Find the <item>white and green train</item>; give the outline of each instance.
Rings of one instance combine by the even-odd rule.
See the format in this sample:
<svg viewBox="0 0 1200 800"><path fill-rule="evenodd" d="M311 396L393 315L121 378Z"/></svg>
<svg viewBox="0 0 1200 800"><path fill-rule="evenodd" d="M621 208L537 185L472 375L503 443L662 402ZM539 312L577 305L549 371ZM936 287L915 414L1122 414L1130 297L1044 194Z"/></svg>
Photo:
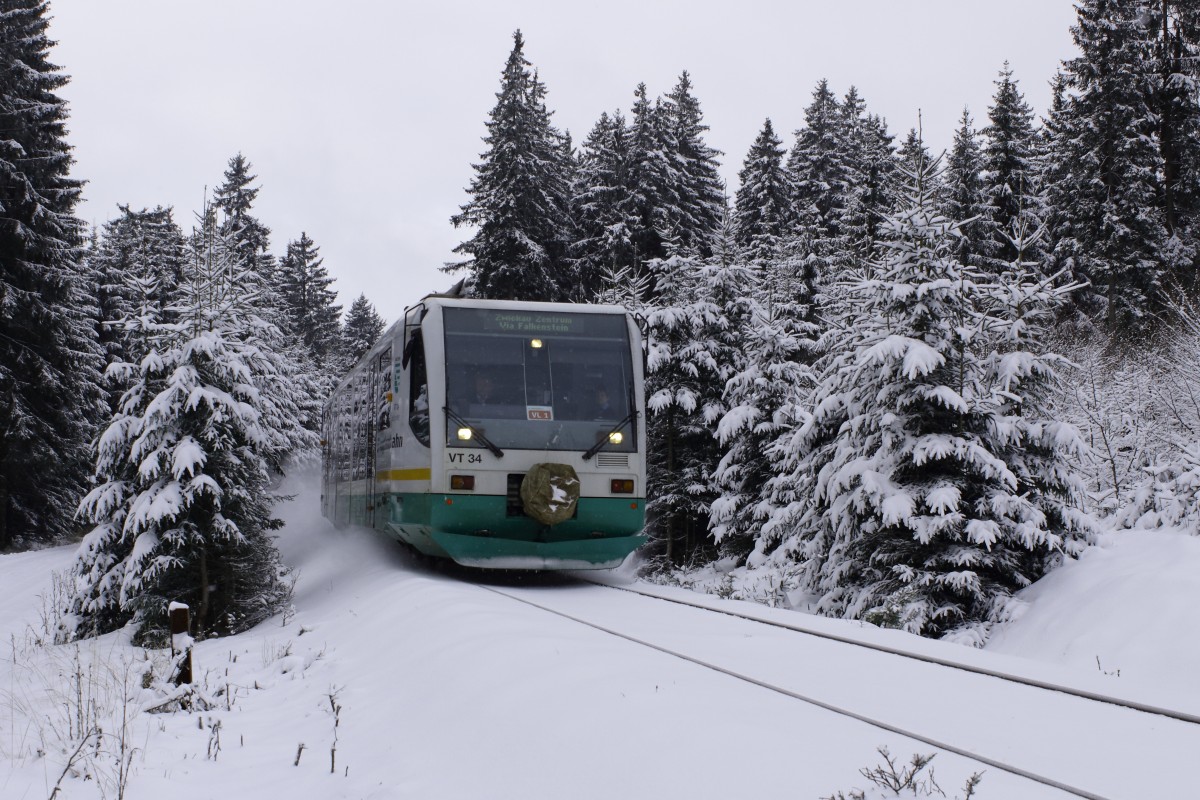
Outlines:
<svg viewBox="0 0 1200 800"><path fill-rule="evenodd" d="M646 447L641 333L635 320L623 307L474 300L433 296L410 308L338 385L324 411L322 512L333 524L370 526L425 553L471 566L516 569L613 568L644 541Z"/></svg>

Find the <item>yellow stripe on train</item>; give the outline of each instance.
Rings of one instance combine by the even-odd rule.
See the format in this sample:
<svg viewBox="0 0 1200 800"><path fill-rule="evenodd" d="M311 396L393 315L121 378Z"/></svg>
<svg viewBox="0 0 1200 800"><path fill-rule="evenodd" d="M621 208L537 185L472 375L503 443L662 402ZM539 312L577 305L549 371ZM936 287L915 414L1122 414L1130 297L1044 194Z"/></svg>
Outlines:
<svg viewBox="0 0 1200 800"><path fill-rule="evenodd" d="M376 479L383 481L427 481L431 480L431 468L417 468L413 469L387 470L376 472Z"/></svg>

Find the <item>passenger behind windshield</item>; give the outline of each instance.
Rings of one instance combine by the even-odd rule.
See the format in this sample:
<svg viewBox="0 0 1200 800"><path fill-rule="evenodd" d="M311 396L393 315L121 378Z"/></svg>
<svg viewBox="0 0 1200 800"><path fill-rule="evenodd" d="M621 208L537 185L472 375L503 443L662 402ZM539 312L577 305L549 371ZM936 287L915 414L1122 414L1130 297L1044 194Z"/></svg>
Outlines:
<svg viewBox="0 0 1200 800"><path fill-rule="evenodd" d="M466 384L461 392L452 393L454 407L458 413L474 418L523 418L525 414L525 406L523 392L508 381L481 366L475 365L472 378L463 377L459 385Z"/></svg>
<svg viewBox="0 0 1200 800"><path fill-rule="evenodd" d="M605 387L601 386L594 390L592 407L589 415L591 419L614 420L618 419L622 415L615 407L610 399L608 391Z"/></svg>
<svg viewBox="0 0 1200 800"><path fill-rule="evenodd" d="M494 395L494 382L490 377L481 373L476 376L474 394L472 404L477 405L490 405L495 402Z"/></svg>

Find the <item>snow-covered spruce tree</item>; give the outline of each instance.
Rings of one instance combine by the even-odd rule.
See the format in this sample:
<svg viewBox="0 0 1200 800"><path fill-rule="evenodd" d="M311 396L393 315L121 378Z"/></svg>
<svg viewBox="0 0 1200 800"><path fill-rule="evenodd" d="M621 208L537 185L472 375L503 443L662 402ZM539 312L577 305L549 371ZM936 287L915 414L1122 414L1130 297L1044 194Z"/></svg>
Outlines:
<svg viewBox="0 0 1200 800"><path fill-rule="evenodd" d="M99 232L94 229L87 249L83 256L85 283L93 298L92 311L95 328L95 337L103 353L103 364L126 360L123 333L114 323L131 316L130 303L131 288L128 284L126 268L112 254L103 252ZM105 227L113 225L115 221L110 221Z"/></svg>
<svg viewBox="0 0 1200 800"><path fill-rule="evenodd" d="M1040 201L1047 233L1043 246L1046 256L1044 271L1047 275L1063 273L1065 282L1081 286L1079 290L1064 303L1060 311L1060 326L1065 330L1086 331L1089 336L1097 333L1093 320L1099 313L1096 294L1083 271L1084 258L1080 243L1082 237L1076 226L1080 222L1070 208L1074 183L1073 166L1064 156L1072 119L1068 110L1067 81L1065 74L1060 69L1051 81L1051 102L1047 115L1042 118L1038 139L1040 172L1039 177Z"/></svg>
<svg viewBox="0 0 1200 800"><path fill-rule="evenodd" d="M47 36L47 3L36 0L1 0L0 5L0 173L0 549L62 539L78 531L72 515L88 479L88 446L105 407L100 382L101 354L95 339L92 302L85 296L80 274L84 229L74 215L82 184L68 175L72 161L66 138L67 106L57 93L68 80L48 59L51 43Z"/></svg>
<svg viewBox="0 0 1200 800"><path fill-rule="evenodd" d="M782 248L779 259L749 268L736 265L736 255L729 255L731 275L746 287L739 314L731 316L741 324L737 334L743 366L726 381L723 399L727 410L716 428L723 455L712 476L719 495L710 508L711 532L723 555L742 560L760 546L763 524L772 517L774 466L766 456L772 444L792 422L786 407L813 390L811 369L818 335L815 313L817 277L816 258L803 246Z"/></svg>
<svg viewBox="0 0 1200 800"><path fill-rule="evenodd" d="M295 398L288 395L290 377L279 373L286 365L273 350L283 337L257 314L255 300L262 287L254 270L242 266L231 238L207 229L193 237L194 256L174 323L131 319L152 346L140 362L111 364L109 372L130 383L118 410L97 443L97 486L81 502L79 513L94 525L77 552L69 611L74 635L86 636L134 623L139 639L154 639L164 632L168 603L179 600L192 606L194 633L205 637L242 631L271 615L287 601L290 591L270 532L281 524L272 515L271 470L296 443Z"/></svg>
<svg viewBox="0 0 1200 800"><path fill-rule="evenodd" d="M1200 255L1200 165L1200 77L1200 7L1192 0L1168 0L1160 4L1155 3L1146 8L1148 34L1151 38L1155 79L1152 85L1152 98L1158 121L1157 139L1163 166L1161 178L1163 221L1168 234L1169 260L1174 270L1174 281L1182 287L1194 290L1196 260Z"/></svg>
<svg viewBox="0 0 1200 800"><path fill-rule="evenodd" d="M983 166L982 153L969 111L964 108L947 163L945 175L945 191L942 213L953 222L958 223L959 243L955 256L962 265L977 266L985 252L988 230L984 213L986 201L982 174Z"/></svg>
<svg viewBox="0 0 1200 800"><path fill-rule="evenodd" d="M790 175L784 167L782 142L774 132L771 120L767 119L746 157L739 175L739 188L735 195L733 229L735 242L741 247L747 249L751 258L762 260L774 257L792 222L792 200L795 195L795 188Z"/></svg>
<svg viewBox="0 0 1200 800"><path fill-rule="evenodd" d="M471 259L447 266L448 271L467 270L479 297L536 300L565 300L572 296L575 281L566 258L570 239L570 188L574 166L564 150L564 137L551 123L551 114L545 106L545 88L524 56L522 34L514 32L514 45L502 73L501 88L487 124L486 148L468 191L472 197L451 220L455 227L474 226L474 236L454 249Z"/></svg>
<svg viewBox="0 0 1200 800"><path fill-rule="evenodd" d="M572 192L572 215L575 237L570 249L572 268L578 276L578 296L572 299L589 300L602 288L604 275L632 268L634 260L632 234L636 221L633 211L630 187L630 172L628 134L623 115L618 111L611 116L604 112L583 142Z"/></svg>
<svg viewBox="0 0 1200 800"><path fill-rule="evenodd" d="M860 262L872 257L880 223L895 207L897 192L896 161L892 137L881 117L866 113L866 103L859 95L852 86L841 103L847 135L847 162L849 192L842 215L840 227L846 260ZM841 279L840 270L830 278Z"/></svg>
<svg viewBox="0 0 1200 800"><path fill-rule="evenodd" d="M817 273L821 282L842 271L849 250L847 230L843 226L851 190L849 182L851 173L850 158L852 149L850 120L825 81L821 79L813 93L813 101L805 111L805 127L796 132L796 141L788 157L787 168L795 192L787 240L788 260L794 263L806 262L806 270Z"/></svg>
<svg viewBox="0 0 1200 800"><path fill-rule="evenodd" d="M717 170L719 153L705 144L703 119L698 100L692 95L690 78L685 72L667 98L651 102L644 84L638 85L628 126L620 112L602 115L585 141L573 190L572 207L576 238L571 247L572 262L580 269L578 296L588 300L595 292L599 275L632 267L638 280L651 276L647 263L677 253L691 253L703 258L712 253L725 206L723 188ZM651 296L655 291L652 278L648 290Z"/></svg>
<svg viewBox="0 0 1200 800"><path fill-rule="evenodd" d="M986 200L986 213L983 221L988 229L987 255L993 268L1002 270L1017 257L1016 245L1010 237L1018 227L1031 232L1039 230L1043 224L1043 215L1040 203L1038 137L1033 125L1033 113L1020 91L1007 62L1004 63L989 112L989 123L984 129L983 166ZM1038 240L1032 244L1034 251L1024 253L1025 260L1039 262L1045 259Z"/></svg>
<svg viewBox="0 0 1200 800"><path fill-rule="evenodd" d="M144 353L131 332L119 323L128 317L141 317L150 312L155 320L170 321L173 314L169 309L174 306L182 287L187 259L185 237L174 220L171 208L158 207L136 211L127 206L119 206L120 215L105 224L96 245L87 256L85 265L88 283L93 290L97 306L97 336L106 353L106 364L118 361L138 361Z"/></svg>
<svg viewBox="0 0 1200 800"><path fill-rule="evenodd" d="M1043 418L1059 358L1045 351L1042 342L1059 293L1018 261L1000 281L964 268L955 258L957 227L940 215L929 185L936 168L925 165L911 177L909 204L884 222L880 255L846 293L845 327L832 335L817 370L821 382L813 398L811 417L793 436L781 439L774 457L794 465L806 513L775 553L775 558L802 563L806 588L816 595L821 613L867 619L931 636L985 624L1002 615L1009 595L1041 576L1061 554L1076 551L1088 521L1072 504L1080 487L1069 465L1084 447L1072 427Z"/></svg>
<svg viewBox="0 0 1200 800"><path fill-rule="evenodd" d="M897 150L896 155L900 175L908 175L919 172L932 162L933 158L924 141L922 130L911 127L903 142ZM944 197L944 173L941 169L934 174L930 176L930 184L926 189L936 200L941 201ZM897 198L898 202L891 210L898 210L906 199L901 191L901 196Z"/></svg>
<svg viewBox="0 0 1200 800"><path fill-rule="evenodd" d="M1077 6L1078 20L1071 32L1081 55L1064 63L1064 90L1059 109L1052 114L1047 170L1054 185L1047 199L1056 205L1051 228L1056 263L1067 264L1092 285L1079 305L1097 315L1110 335L1144 335L1152 331L1173 266L1167 260L1172 253L1161 209L1159 177L1164 165L1154 136L1157 121L1152 102L1153 72L1145 70L1152 57L1147 27L1151 17L1142 13L1142 4L1107 0L1082 0Z"/></svg>
<svg viewBox="0 0 1200 800"><path fill-rule="evenodd" d="M715 252L700 265L698 295L708 301L697 318L693 334L696 343L702 342L712 365L710 369L711 383L700 388L704 392L699 401L705 425L714 440L705 447L705 471L709 477L709 488L705 495L710 519L715 512L714 505L725 491L715 476L725 447L717 435L717 426L730 410L726 400L726 385L730 379L746 371L747 347L746 334L760 305L755 299L759 287L755 279L754 268L745 260L733 241L732 224L727 220L723 226L723 234Z"/></svg>
<svg viewBox="0 0 1200 800"><path fill-rule="evenodd" d="M270 230L251 213L260 188L251 184L258 178L251 173L252 165L239 153L229 160L222 185L215 190L213 203L201 215L199 239L192 247L205 248L215 234L228 242L234 258L254 271L260 287L249 298L262 335L270 340L268 349L277 364L277 375L266 395L271 402L277 398L292 408L292 413L285 415L280 430L282 441L271 466L278 473L292 456L309 458L312 434L319 426L320 410L326 396L340 375L339 364L325 363L329 352L314 356L314 350L324 350L296 333L283 293L289 287L296 299L295 275L280 276L277 260L269 251ZM327 280L310 239L301 249L318 276L317 281ZM326 310L323 320L328 333L329 314Z"/></svg>
<svg viewBox="0 0 1200 800"><path fill-rule="evenodd" d="M333 280L328 275L313 241L303 232L300 239L289 243L287 253L277 268L276 320L285 340L277 353L291 363L284 373L293 375L299 392L298 407L303 428L310 431L318 431L324 402L345 372L345 363L341 356L340 306L335 304L336 292L329 287Z"/></svg>
<svg viewBox="0 0 1200 800"><path fill-rule="evenodd" d="M805 109L805 126L795 132L796 140L788 156L787 167L794 183L794 205L796 217L813 217L823 239L834 239L840 233L839 224L849 190L848 182L846 121L836 97L829 88L827 80L821 79L813 91L811 104Z"/></svg>
<svg viewBox="0 0 1200 800"><path fill-rule="evenodd" d="M267 289L259 299L259 307L269 307L274 299L272 280L276 261L269 251L270 230L252 214L253 206L261 187L251 185L258 177L251 174L252 164L239 152L229 159L221 185L215 188L211 212L223 212L218 231L231 241L240 263L252 266Z"/></svg>
<svg viewBox="0 0 1200 800"><path fill-rule="evenodd" d="M720 244L721 231L726 214L725 186L719 174L721 152L707 145L703 136L708 127L704 122L699 100L693 95L690 75L684 70L673 90L664 98L663 109L679 163L678 218L676 224L679 247L685 251L694 251L703 257L711 256Z"/></svg>
<svg viewBox="0 0 1200 800"><path fill-rule="evenodd" d="M385 321L379 316L374 307L363 293L352 303L344 321L341 337L343 352L344 369L349 369L377 342L385 327Z"/></svg>
<svg viewBox="0 0 1200 800"><path fill-rule="evenodd" d="M709 260L680 256L650 263L651 277L658 287L646 316L649 325L647 395L649 447L647 529L672 565L688 560L709 544L707 520L714 495L711 477L720 456L714 428L725 411L721 392L727 379L740 368L739 320L731 320L726 313L743 314L746 302L740 264L724 262L719 253Z"/></svg>
<svg viewBox="0 0 1200 800"><path fill-rule="evenodd" d="M330 287L334 280L329 276L313 240L302 231L300 238L288 243L286 255L280 260L278 272L278 289L284 332L300 341L318 369L327 371L331 361L335 359L339 348L341 306L335 304L336 292Z"/></svg>
<svg viewBox="0 0 1200 800"><path fill-rule="evenodd" d="M303 344L287 332L274 256L261 254L252 257L244 239L231 227L229 217L219 222L215 207L211 206L197 216L197 224L189 241L193 263L205 262L211 252L226 252L233 265L244 263L253 274L246 276L245 301L247 327L253 331L264 367L257 382L264 416L271 422L264 428L270 438L261 445L274 477L282 475L289 464L314 459L321 408L335 377L319 369ZM238 260L252 258L251 263Z"/></svg>
<svg viewBox="0 0 1200 800"><path fill-rule="evenodd" d="M657 270L649 267L650 261L667 259L672 253L681 252L679 234L684 214L680 207L680 195L684 182L676 156L678 147L661 101L651 102L643 82L636 87L629 128L630 199L633 226L631 232L635 271L649 273L652 278L652 294L657 292L655 285Z"/></svg>
<svg viewBox="0 0 1200 800"><path fill-rule="evenodd" d="M601 287L594 301L601 304L619 305L634 313L645 317L651 307L645 300L650 294L650 275L637 275L631 266L614 269L605 269L601 275Z"/></svg>
<svg viewBox="0 0 1200 800"><path fill-rule="evenodd" d="M323 348L297 336L283 294L285 288L295 289L294 276L281 276L275 256L269 252L269 229L251 213L260 188L251 184L258 178L250 173L252 165L239 153L229 160L222 185L217 188L212 205L206 209L200 222L203 241L208 241L214 231L229 242L235 258L255 271L260 287L251 298L256 318L264 327L262 332L272 339L269 350L278 363L277 387L267 393L269 398L286 398L296 413L287 417L284 438L289 444L280 451L282 457L272 462L272 467L280 472L285 461L293 455L310 457L308 441L319 425L321 406L341 372L337 364L325 363L329 353L313 355ZM314 248L305 252L304 257L317 258ZM318 258L314 265L318 275L322 269ZM327 310L322 321L328 326L330 316Z"/></svg>

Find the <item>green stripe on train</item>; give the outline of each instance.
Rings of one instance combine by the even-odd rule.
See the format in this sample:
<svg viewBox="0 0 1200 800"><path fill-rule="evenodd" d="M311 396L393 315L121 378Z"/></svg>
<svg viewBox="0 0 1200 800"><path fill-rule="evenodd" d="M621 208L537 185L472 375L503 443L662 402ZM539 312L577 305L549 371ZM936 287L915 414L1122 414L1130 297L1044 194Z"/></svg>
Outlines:
<svg viewBox="0 0 1200 800"><path fill-rule="evenodd" d="M613 568L620 565L629 554L645 542L645 536L611 537L544 542L433 532L430 536L446 554L456 562L469 566L514 569L570 569Z"/></svg>
<svg viewBox="0 0 1200 800"><path fill-rule="evenodd" d="M476 565L501 564L516 567L616 566L630 552L644 543L644 498L580 498L575 517L556 526L547 527L526 516L506 516L507 500L505 496L389 493L377 499L374 527L431 555L449 557L460 563ZM365 519L351 521L364 525Z"/></svg>

